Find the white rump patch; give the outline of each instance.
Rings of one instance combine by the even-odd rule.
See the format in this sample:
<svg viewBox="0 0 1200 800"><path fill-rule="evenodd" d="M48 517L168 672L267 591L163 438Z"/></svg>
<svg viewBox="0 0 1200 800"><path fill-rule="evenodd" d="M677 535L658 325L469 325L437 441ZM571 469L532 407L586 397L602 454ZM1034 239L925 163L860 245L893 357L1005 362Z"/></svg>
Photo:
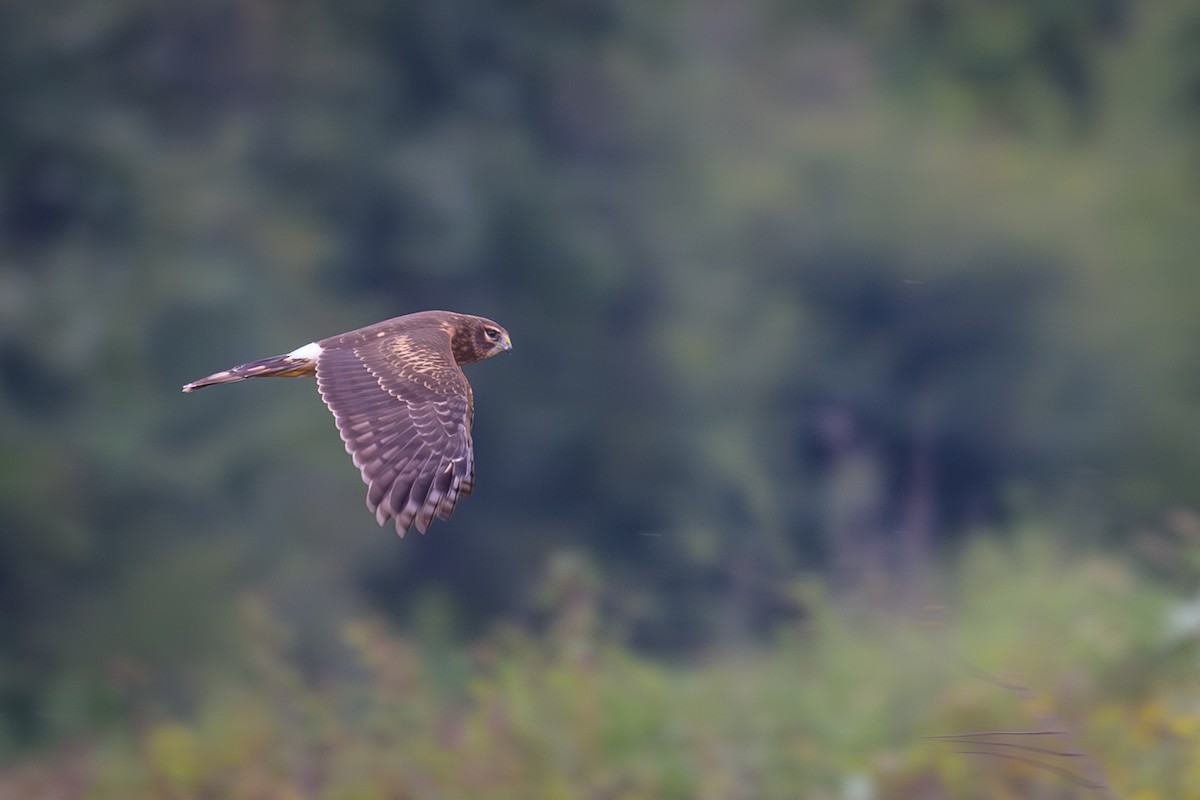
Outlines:
<svg viewBox="0 0 1200 800"><path fill-rule="evenodd" d="M316 361L323 349L318 342L312 342L294 350L286 355L287 358L292 359L308 361Z"/></svg>

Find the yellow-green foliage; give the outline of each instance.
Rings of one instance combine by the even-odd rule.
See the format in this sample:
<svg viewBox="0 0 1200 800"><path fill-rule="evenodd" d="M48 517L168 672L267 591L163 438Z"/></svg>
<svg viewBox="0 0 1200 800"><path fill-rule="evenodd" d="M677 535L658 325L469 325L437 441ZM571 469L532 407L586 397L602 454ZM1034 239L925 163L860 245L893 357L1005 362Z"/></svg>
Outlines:
<svg viewBox="0 0 1200 800"><path fill-rule="evenodd" d="M366 619L345 626L346 666L321 679L304 678L289 656L285 634L261 604L248 604L247 618L257 644L252 669L208 697L193 714L132 721L125 737L103 740L43 763L0 773L0 796L127 798L318 798L325 800L595 798L665 800L676 798L1056 798L1087 797L1182 798L1200 784L1200 709L1197 699L1194 640L1167 630L1172 598L1108 556L1057 551L1032 531L1005 545L985 538L968 546L947 578L914 610L869 611L832 600L815 580L792 587L805 612L803 620L762 647L721 647L690 663L667 663L641 656L596 631L598 597L590 589L559 598L557 618L540 635L505 626L461 652L433 651ZM928 738L983 730L1052 728L1062 725L1067 736L1014 737L1012 743L1088 754L1062 758L1003 745L988 756L960 755L971 746ZM1043 770L1006 755L1048 762L1060 772ZM1026 684L1032 693L1005 688L1001 682Z"/></svg>

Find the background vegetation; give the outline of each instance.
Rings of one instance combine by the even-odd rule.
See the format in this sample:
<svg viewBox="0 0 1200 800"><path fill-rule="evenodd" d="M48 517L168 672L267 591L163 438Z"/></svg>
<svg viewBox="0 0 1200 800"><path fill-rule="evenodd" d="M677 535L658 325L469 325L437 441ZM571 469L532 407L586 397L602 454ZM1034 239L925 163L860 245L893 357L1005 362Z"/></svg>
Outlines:
<svg viewBox="0 0 1200 800"><path fill-rule="evenodd" d="M1181 0L774 2L215 0L206 3L68 0L0 6L0 797L689 797L1184 797L1200 783L1196 661L1200 475L1200 8ZM402 541L373 525L359 481L311 384L268 380L183 397L177 387L201 374L424 307L487 314L513 332L514 355L474 367L479 484L449 523ZM1009 728L1070 730L1053 755L1002 745L977 758L930 736ZM1001 755L1061 762L1068 776Z"/></svg>

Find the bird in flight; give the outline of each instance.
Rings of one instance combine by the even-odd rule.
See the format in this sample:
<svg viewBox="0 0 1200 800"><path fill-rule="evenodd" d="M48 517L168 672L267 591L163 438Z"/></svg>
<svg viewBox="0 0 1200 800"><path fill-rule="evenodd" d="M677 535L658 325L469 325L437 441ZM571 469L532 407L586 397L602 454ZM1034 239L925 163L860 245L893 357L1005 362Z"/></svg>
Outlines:
<svg viewBox="0 0 1200 800"><path fill-rule="evenodd" d="M368 487L366 504L381 525L391 518L401 538L413 524L424 534L435 516L445 521L452 515L459 498L470 494L475 480L471 430L474 395L461 367L512 350L510 335L504 328L489 319L443 311L426 311L406 315L304 345L287 354L249 362L184 385L183 392L252 378L316 376L319 393L332 413L344 444Z"/></svg>

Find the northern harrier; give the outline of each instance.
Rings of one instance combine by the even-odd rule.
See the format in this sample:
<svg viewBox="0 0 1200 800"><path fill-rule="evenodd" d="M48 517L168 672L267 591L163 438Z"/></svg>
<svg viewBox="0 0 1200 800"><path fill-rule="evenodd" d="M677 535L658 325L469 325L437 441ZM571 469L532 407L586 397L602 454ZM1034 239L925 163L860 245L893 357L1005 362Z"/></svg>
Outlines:
<svg viewBox="0 0 1200 800"><path fill-rule="evenodd" d="M443 311L427 311L402 316L302 346L289 353L240 365L185 385L183 391L259 377L293 377L315 375L321 397L332 413L346 448L368 486L367 505L381 525L392 517L400 537L414 524L424 534L434 518L449 519L459 498L470 494L474 485L474 468L471 432L473 392L460 367L511 350L511 338L505 329L488 319Z"/></svg>

